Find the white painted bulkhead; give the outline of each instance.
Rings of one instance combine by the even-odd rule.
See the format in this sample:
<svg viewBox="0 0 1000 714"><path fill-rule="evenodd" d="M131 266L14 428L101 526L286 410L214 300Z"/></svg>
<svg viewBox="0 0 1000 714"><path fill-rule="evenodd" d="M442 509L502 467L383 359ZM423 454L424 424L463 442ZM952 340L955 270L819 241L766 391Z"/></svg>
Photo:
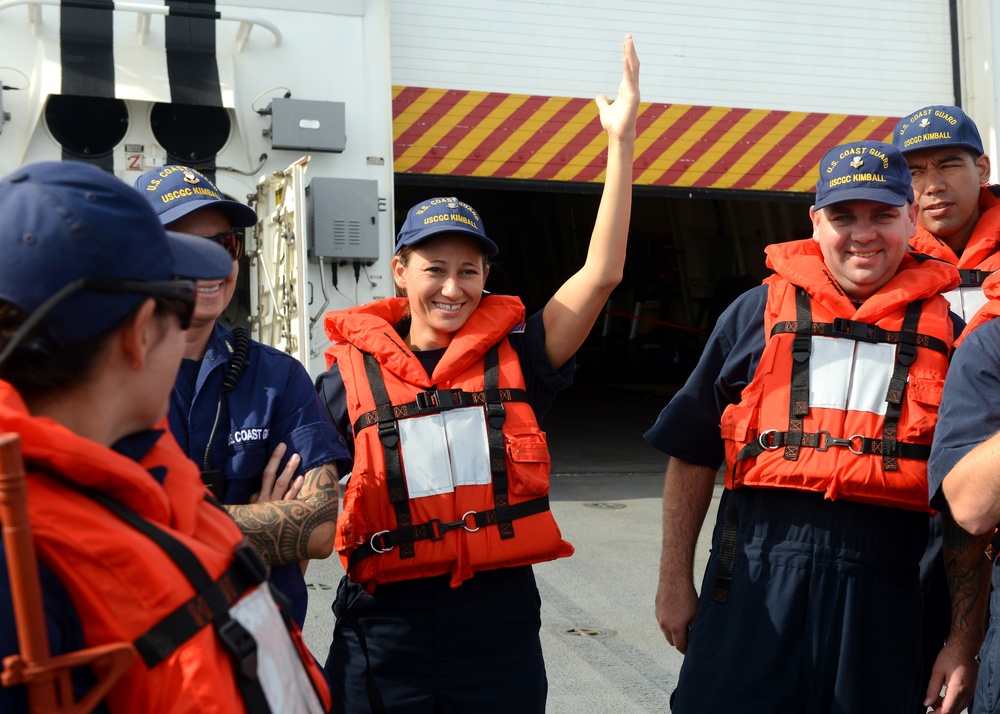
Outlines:
<svg viewBox="0 0 1000 714"><path fill-rule="evenodd" d="M308 263L308 280L301 287L301 303L292 307L312 325L306 365L314 376L325 367L321 351L326 346L319 311L340 308L393 293L388 267L393 245L392 203L393 197L391 90L389 67L388 5L386 0L221 0L214 5L222 18L215 21L217 61L223 102L233 125L228 138L216 156L216 181L222 191L241 201L256 193L259 181L280 172L306 154L312 156L305 173L305 184L317 177L375 180L382 210L378 216L379 259L365 267L356 290L353 265L337 266L340 289L333 289L330 265L325 266L325 284L321 286L318 263ZM62 149L43 118L47 96L61 93L60 10L57 2L0 0L0 82L14 88L3 92L3 111L9 115L0 132L0 176L25 163L63 158ZM141 172L164 163L167 154L153 136L149 115L155 102L171 102L166 73L164 2L155 0L115 3L114 34L115 93L127 106L128 126L113 152L114 173L130 185ZM272 99L290 92L293 99L345 103L346 144L343 153L274 149L264 131L271 126L271 117L259 113ZM242 305L235 320L246 324L250 308ZM253 275L254 291L257 271L252 262L242 268ZM268 228L270 222L265 215L261 225ZM329 300L323 309L324 287Z"/></svg>
<svg viewBox="0 0 1000 714"><path fill-rule="evenodd" d="M945 0L838 0L823 3L798 0L627 0L611 3L601 0L426 0L390 0L392 82L396 85L578 97L589 97L602 90L613 97L619 81L620 38L632 32L641 61L641 86L643 101L716 106L887 116L900 116L926 103L954 103L949 3Z"/></svg>

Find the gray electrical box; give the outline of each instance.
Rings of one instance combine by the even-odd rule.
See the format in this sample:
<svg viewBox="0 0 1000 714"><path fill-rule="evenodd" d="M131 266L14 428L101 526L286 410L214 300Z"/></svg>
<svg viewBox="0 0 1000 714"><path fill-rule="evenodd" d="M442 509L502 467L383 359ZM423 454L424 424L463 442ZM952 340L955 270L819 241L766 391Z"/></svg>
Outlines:
<svg viewBox="0 0 1000 714"><path fill-rule="evenodd" d="M379 256L378 243L378 221L379 207L377 181L318 177L311 180L306 191L306 198L310 240L310 253L312 257L337 260L377 260Z"/></svg>
<svg viewBox="0 0 1000 714"><path fill-rule="evenodd" d="M271 141L273 149L305 150L343 153L346 143L345 104L341 102L314 101L280 98L274 98L271 103Z"/></svg>

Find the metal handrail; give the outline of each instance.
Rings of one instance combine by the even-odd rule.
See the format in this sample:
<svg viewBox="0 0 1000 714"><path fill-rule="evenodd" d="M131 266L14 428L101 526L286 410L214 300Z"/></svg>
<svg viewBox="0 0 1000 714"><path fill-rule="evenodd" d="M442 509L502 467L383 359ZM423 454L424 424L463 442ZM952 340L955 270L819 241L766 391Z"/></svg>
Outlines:
<svg viewBox="0 0 1000 714"><path fill-rule="evenodd" d="M138 14L137 27L141 44L149 29L149 18L152 14L167 16L218 19L240 23L235 40L238 52L242 50L255 24L267 30L274 36L274 46L280 46L282 42L282 33L275 23L257 17L238 15L216 9L212 12L184 9L130 2L115 2L113 7L85 0L0 0L0 12L14 6L27 6L29 13L29 23L37 27L41 22L41 6L60 6L133 12Z"/></svg>

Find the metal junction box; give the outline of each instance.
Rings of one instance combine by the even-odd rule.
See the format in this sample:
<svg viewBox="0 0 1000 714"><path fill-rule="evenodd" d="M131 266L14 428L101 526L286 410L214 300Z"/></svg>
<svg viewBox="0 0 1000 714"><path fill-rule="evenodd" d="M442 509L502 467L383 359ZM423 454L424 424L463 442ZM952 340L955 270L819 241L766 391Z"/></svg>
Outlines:
<svg viewBox="0 0 1000 714"><path fill-rule="evenodd" d="M334 152L339 153L344 151L346 143L345 104L341 102L300 100L296 99L276 98L271 101L271 142L274 149Z"/></svg>
<svg viewBox="0 0 1000 714"><path fill-rule="evenodd" d="M378 259L378 220L379 208L377 180L366 180L316 177L312 179L307 188L306 195L310 240L310 255L314 258L373 261Z"/></svg>

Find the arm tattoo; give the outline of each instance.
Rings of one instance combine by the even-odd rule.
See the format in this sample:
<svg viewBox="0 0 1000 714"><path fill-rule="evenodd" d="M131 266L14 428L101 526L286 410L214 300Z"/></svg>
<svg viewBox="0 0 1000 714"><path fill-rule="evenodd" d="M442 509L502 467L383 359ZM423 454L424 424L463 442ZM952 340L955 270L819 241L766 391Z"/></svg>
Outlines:
<svg viewBox="0 0 1000 714"><path fill-rule="evenodd" d="M336 520L339 504L339 481L336 469L333 464L328 463L307 472L297 500L288 501L273 501L255 504L225 506L227 510L253 545L270 564L292 563L309 558L308 546L309 538L318 526Z"/></svg>
<svg viewBox="0 0 1000 714"><path fill-rule="evenodd" d="M990 535L982 536L973 536L960 527L948 513L942 513L944 529L943 554L952 603L952 631L960 631L971 627L980 628L985 624L984 607L989 589L989 570L984 550L990 539Z"/></svg>

